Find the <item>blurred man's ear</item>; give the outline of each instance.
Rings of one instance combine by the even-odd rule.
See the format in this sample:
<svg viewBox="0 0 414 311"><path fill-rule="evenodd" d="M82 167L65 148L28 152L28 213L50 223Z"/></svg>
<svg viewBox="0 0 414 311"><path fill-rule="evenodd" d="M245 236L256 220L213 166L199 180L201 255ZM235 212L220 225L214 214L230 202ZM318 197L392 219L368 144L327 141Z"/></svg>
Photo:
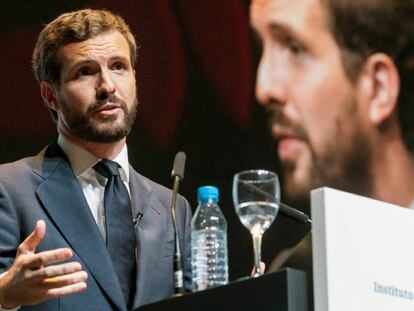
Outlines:
<svg viewBox="0 0 414 311"><path fill-rule="evenodd" d="M50 83L45 81L41 81L40 85L41 91L41 95L43 99L43 100L48 107L56 112L59 108L56 93L54 88Z"/></svg>
<svg viewBox="0 0 414 311"><path fill-rule="evenodd" d="M368 112L369 120L375 125L380 125L394 114L396 113L398 96L400 88L400 80L397 68L394 62L388 55L381 53L375 53L366 60L358 80L359 90L368 104Z"/></svg>

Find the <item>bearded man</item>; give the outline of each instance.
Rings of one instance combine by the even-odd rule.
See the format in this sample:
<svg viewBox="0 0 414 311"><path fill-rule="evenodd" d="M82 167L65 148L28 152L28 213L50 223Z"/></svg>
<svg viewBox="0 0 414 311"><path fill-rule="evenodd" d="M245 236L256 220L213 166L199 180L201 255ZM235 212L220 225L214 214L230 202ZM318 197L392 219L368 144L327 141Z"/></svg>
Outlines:
<svg viewBox="0 0 414 311"><path fill-rule="evenodd" d="M170 207L171 191L137 173L129 164L126 139L134 122L137 105L135 72L136 44L133 34L122 18L108 11L86 9L61 15L47 25L40 34L33 55L33 67L43 99L57 125L58 138L38 155L0 166L0 274L0 306L5 309L17 307L21 310L130 310L147 303L163 299L173 294L174 229ZM191 211L188 202L180 196L177 202L178 233L181 240L185 274L188 279L190 271L190 255L189 242Z"/></svg>

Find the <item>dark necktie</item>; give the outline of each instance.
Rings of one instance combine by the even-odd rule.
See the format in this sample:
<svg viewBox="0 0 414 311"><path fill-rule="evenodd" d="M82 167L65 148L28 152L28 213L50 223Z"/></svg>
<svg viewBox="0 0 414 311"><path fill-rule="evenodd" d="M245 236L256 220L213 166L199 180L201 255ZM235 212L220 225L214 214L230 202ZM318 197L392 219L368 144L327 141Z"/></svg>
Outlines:
<svg viewBox="0 0 414 311"><path fill-rule="evenodd" d="M105 187L104 198L104 202L106 225L106 245L121 286L127 306L131 307L135 290L135 277L136 273L135 254L135 237L133 225L131 203L128 191L121 179L119 175L119 165L115 162L108 160L102 160L93 167L97 172L108 179Z"/></svg>

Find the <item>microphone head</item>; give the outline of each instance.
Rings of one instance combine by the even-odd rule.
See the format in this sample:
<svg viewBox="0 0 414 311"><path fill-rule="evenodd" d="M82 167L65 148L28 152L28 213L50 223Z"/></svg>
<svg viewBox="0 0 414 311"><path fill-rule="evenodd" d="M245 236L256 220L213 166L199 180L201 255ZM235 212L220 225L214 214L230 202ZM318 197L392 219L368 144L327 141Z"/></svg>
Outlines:
<svg viewBox="0 0 414 311"><path fill-rule="evenodd" d="M186 154L183 152L181 151L177 153L174 160L173 169L171 175L173 178L177 176L182 180L184 177L185 164L186 158Z"/></svg>

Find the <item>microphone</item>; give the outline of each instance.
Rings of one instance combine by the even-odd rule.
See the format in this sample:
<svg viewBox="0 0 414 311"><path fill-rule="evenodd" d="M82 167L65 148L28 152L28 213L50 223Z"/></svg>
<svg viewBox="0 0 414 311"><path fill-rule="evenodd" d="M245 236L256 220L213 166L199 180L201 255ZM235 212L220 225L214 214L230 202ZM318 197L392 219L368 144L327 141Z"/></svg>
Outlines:
<svg viewBox="0 0 414 311"><path fill-rule="evenodd" d="M183 180L184 176L185 163L186 159L186 154L183 152L181 151L176 154L173 165L173 169L171 174L172 178L178 177L180 181Z"/></svg>
<svg viewBox="0 0 414 311"><path fill-rule="evenodd" d="M280 213L289 218L302 223L311 225L312 223L310 216L282 202L280 202L279 211Z"/></svg>
<svg viewBox="0 0 414 311"><path fill-rule="evenodd" d="M306 214L284 203L280 202L279 205L279 212L283 215L298 222L311 225L312 221L310 217ZM252 192L263 196L268 198L273 201L274 197L270 194L256 186L251 184L246 184L250 189Z"/></svg>
<svg viewBox="0 0 414 311"><path fill-rule="evenodd" d="M185 293L183 278L183 271L179 238L177 226L176 213L176 202L179 186L180 181L184 179L184 170L185 168L186 154L181 151L176 154L173 165L173 169L171 175L173 179L173 189L171 205L172 219L174 227L175 235L175 241L174 264L174 292L179 295Z"/></svg>
<svg viewBox="0 0 414 311"><path fill-rule="evenodd" d="M133 223L134 227L138 226L139 225L141 220L144 215L142 211L141 213L140 210L133 219Z"/></svg>

